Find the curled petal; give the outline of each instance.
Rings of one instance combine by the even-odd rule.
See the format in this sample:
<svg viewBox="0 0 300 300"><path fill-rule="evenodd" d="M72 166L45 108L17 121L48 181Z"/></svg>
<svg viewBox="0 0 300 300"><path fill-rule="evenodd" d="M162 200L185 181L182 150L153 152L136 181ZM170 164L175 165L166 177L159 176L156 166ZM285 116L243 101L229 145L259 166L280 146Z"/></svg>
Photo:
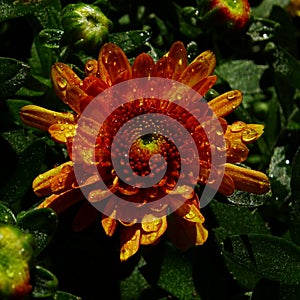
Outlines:
<svg viewBox="0 0 300 300"><path fill-rule="evenodd" d="M120 252L120 258L121 262L126 260L137 252L139 248L140 242L141 231L139 225L135 224L135 225L127 227L121 226L120 233L120 243L121 247Z"/></svg>
<svg viewBox="0 0 300 300"><path fill-rule="evenodd" d="M175 68L173 74L172 79L177 80L188 64L187 53L186 49L183 43L179 41L176 42L172 44L170 51L164 56L171 58L174 62L174 64Z"/></svg>
<svg viewBox="0 0 300 300"><path fill-rule="evenodd" d="M230 176L234 182L236 189L245 191L256 194L262 194L267 193L270 189L270 183L268 177L264 173L254 170L248 169L232 164L226 163L225 170L226 174Z"/></svg>
<svg viewBox="0 0 300 300"><path fill-rule="evenodd" d="M197 222L202 223L204 222L204 218L200 212L200 209L194 204L188 201L185 202L185 203L178 208L175 212L176 214L180 216L184 219L190 222Z"/></svg>
<svg viewBox="0 0 300 300"><path fill-rule="evenodd" d="M135 78L148 77L151 73L154 66L154 62L152 57L144 52L136 57L132 66L132 77Z"/></svg>
<svg viewBox="0 0 300 300"><path fill-rule="evenodd" d="M101 220L102 226L105 232L108 236L112 236L114 233L117 227L116 212L117 214L116 210L113 210L110 216L105 216L103 213L102 216L102 222Z"/></svg>
<svg viewBox="0 0 300 300"><path fill-rule="evenodd" d="M223 117L226 116L236 109L241 103L243 98L243 95L241 91L237 90L233 90L225 93L219 96L218 96L209 102L208 103L208 104L215 114L217 116Z"/></svg>
<svg viewBox="0 0 300 300"><path fill-rule="evenodd" d="M111 43L107 43L101 48L98 59L98 65L100 74L99 75L101 79L107 83L110 87L111 85L121 81L127 80L131 78L131 68L128 60L125 54L122 49L118 46Z"/></svg>
<svg viewBox="0 0 300 300"><path fill-rule="evenodd" d="M66 143L68 138L73 137L74 137L76 130L76 125L72 124L54 124L50 126L48 131L53 139L55 141L59 143Z"/></svg>
<svg viewBox="0 0 300 300"><path fill-rule="evenodd" d="M159 218L155 218L154 216L150 217L150 219L148 222L147 217L150 215L146 215L143 219L141 225L142 229L140 241L140 244L144 245L148 245L156 243L161 236L163 235L167 228L167 221L166 217Z"/></svg>
<svg viewBox="0 0 300 300"><path fill-rule="evenodd" d="M97 76L98 72L98 61L94 59L90 59L86 62L85 67L85 74L88 76Z"/></svg>
<svg viewBox="0 0 300 300"><path fill-rule="evenodd" d="M76 86L80 87L82 85L82 81L81 80L75 72L67 65L63 63L57 62L52 66L51 71L51 77L55 93L62 101L66 102L66 93L67 89L71 86Z"/></svg>
<svg viewBox="0 0 300 300"><path fill-rule="evenodd" d="M75 116L71 113L66 112L66 113L57 112L50 110L34 105L28 105L21 108L20 113L21 120L27 125L41 130L47 131L50 126L57 123L66 124L75 124L76 120Z"/></svg>
<svg viewBox="0 0 300 300"><path fill-rule="evenodd" d="M247 126L243 129L241 137L242 141L246 144L252 143L254 142L263 134L264 130L264 125L260 124L247 124Z"/></svg>
<svg viewBox="0 0 300 300"><path fill-rule="evenodd" d="M74 179L73 168L73 162L69 161L42 174L36 177L33 182L32 185L34 192L39 196L43 196L48 195L54 192L58 192L62 186L66 187L71 188L73 181L68 178L71 174L71 179Z"/></svg>

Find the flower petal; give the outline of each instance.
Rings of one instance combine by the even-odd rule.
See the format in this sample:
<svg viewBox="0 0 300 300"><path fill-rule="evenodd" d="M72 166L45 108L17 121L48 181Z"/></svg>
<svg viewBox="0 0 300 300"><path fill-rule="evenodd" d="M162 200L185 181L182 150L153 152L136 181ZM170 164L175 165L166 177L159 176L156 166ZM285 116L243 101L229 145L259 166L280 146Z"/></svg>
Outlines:
<svg viewBox="0 0 300 300"><path fill-rule="evenodd" d="M241 91L237 90L233 90L225 93L219 96L208 102L208 104L213 111L214 111L215 115L219 117L219 116L222 117L226 116L236 109L241 103L243 98L243 95Z"/></svg>
<svg viewBox="0 0 300 300"><path fill-rule="evenodd" d="M177 80L182 72L184 71L188 64L187 53L186 49L183 43L179 41L176 42L172 44L170 51L164 56L171 58L174 62L175 67L172 78L173 80Z"/></svg>
<svg viewBox="0 0 300 300"><path fill-rule="evenodd" d="M40 196L44 196L56 192L67 189L71 189L71 187L74 181L73 166L73 162L69 161L69 162L64 163L59 166L49 170L45 173L41 174L35 178L32 184L33 189L36 195ZM70 178L70 173L71 175L71 181Z"/></svg>
<svg viewBox="0 0 300 300"><path fill-rule="evenodd" d="M113 210L110 216L105 216L107 215L102 214L102 222L101 220L102 226L105 232L108 236L112 236L114 233L117 227L116 212L117 214L116 210Z"/></svg>
<svg viewBox="0 0 300 300"><path fill-rule="evenodd" d="M163 235L167 228L167 221L166 217L158 218L157 218L153 216L149 218L149 214L148 216L147 214L143 219L141 225L142 229L140 241L140 244L144 245L148 245L156 243L161 236ZM150 219L148 221L147 218L148 218Z"/></svg>
<svg viewBox="0 0 300 300"><path fill-rule="evenodd" d="M76 120L74 114L67 112L65 113L52 111L35 105L28 105L21 108L20 113L21 120L27 125L41 130L47 131L50 126L57 123L66 124L75 124Z"/></svg>
<svg viewBox="0 0 300 300"><path fill-rule="evenodd" d="M167 233L170 240L174 246L182 251L186 251L195 245L199 245L204 243L208 236L207 230L203 227L202 222L196 223L198 222L190 222L184 219L175 213L172 213L168 218L168 224Z"/></svg>
<svg viewBox="0 0 300 300"><path fill-rule="evenodd" d="M91 59L87 60L87 61L85 65L85 74L88 76L97 76L98 74L98 61L94 59Z"/></svg>
<svg viewBox="0 0 300 300"><path fill-rule="evenodd" d="M82 81L81 80L75 72L67 65L63 63L57 62L52 66L51 71L51 77L55 93L63 102L66 102L66 93L68 88L72 86L76 86L80 87L82 85Z"/></svg>
<svg viewBox="0 0 300 300"><path fill-rule="evenodd" d="M62 213L63 212L80 201L84 199L84 196L79 188L69 190L60 194L53 194L45 199L44 201L37 206L37 209L42 208L51 208L58 214Z"/></svg>
<svg viewBox="0 0 300 300"><path fill-rule="evenodd" d="M141 231L139 225L135 224L135 225L127 227L121 226L120 233L120 243L121 247L120 252L120 258L121 262L126 260L137 252L139 248L140 242Z"/></svg>
<svg viewBox="0 0 300 300"><path fill-rule="evenodd" d="M264 173L254 170L248 169L235 165L228 163L226 163L225 167L225 171L227 175L228 175L233 179L236 189L245 191L256 194L262 194L267 193L270 189L270 183L268 177Z"/></svg>
<svg viewBox="0 0 300 300"><path fill-rule="evenodd" d="M175 67L174 61L171 58L167 57L163 57L159 59L159 60L155 65L151 73L151 76L156 77L160 77L170 79L172 78L174 73Z"/></svg>
<svg viewBox="0 0 300 300"><path fill-rule="evenodd" d="M208 75L211 75L213 72L216 66L216 59L215 55L212 51L208 50L203 52L194 59L191 64L195 63L196 62L206 62L206 63L208 66Z"/></svg>
<svg viewBox="0 0 300 300"><path fill-rule="evenodd" d="M208 91L214 85L217 80L217 76L213 75L212 75L203 79L199 82L195 84L192 88L198 92L201 96L205 96L205 95Z"/></svg>
<svg viewBox="0 0 300 300"><path fill-rule="evenodd" d="M75 135L76 129L76 125L70 124L54 124L50 126L48 130L53 140L59 143L66 143L68 138L70 137L74 137Z"/></svg>
<svg viewBox="0 0 300 300"><path fill-rule="evenodd" d="M145 53L142 53L136 57L132 66L132 77L135 78L147 77L151 74L152 70L154 67L154 63L153 58L149 55Z"/></svg>
<svg viewBox="0 0 300 300"><path fill-rule="evenodd" d="M101 49L98 58L98 65L100 74L100 78L110 86L118 82L130 79L131 77L131 68L128 59L123 51L120 47L116 45L111 43L106 43Z"/></svg>

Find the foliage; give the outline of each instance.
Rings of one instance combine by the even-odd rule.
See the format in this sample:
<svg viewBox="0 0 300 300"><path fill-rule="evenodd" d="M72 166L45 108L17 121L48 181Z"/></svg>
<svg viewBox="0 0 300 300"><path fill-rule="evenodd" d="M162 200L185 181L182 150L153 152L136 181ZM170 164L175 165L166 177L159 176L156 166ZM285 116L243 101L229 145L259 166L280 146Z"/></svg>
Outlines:
<svg viewBox="0 0 300 300"><path fill-rule="evenodd" d="M107 237L97 222L83 232L72 232L71 223L75 208L58 217L51 209L34 210L34 206L41 200L32 192L31 185L33 179L41 173L66 160L66 152L64 148L54 143L46 133L26 127L19 119L19 109L26 104L35 104L51 109L67 109L54 94L50 80L50 69L53 62L60 61L73 65L81 75L87 58L96 57L101 44L91 53L68 42L61 22L63 9L68 3L62 0L28 1L0 0L1 9L0 22L0 145L1 149L0 222L13 226L32 236L31 245L34 251L31 273L33 290L29 298L48 299L186 299L299 299L300 295L300 149L300 53L298 48L300 35L300 17L289 15L286 9L289 1L258 0L249 2L251 6L251 19L243 30L236 32L221 28L206 20L202 2L195 0L137 1L113 0L83 1L99 7L113 24L106 39L121 46L131 60L140 52L148 52L155 59L168 50L173 41L182 40L187 46L190 61L200 52L209 49L216 53L218 81L207 97L233 89L241 89L244 94L243 104L228 118L265 125L265 133L251 148L247 166L266 172L270 178L272 191L262 197L239 192L228 198L218 195L209 205L202 209L209 232L209 240L202 246L180 254L164 238L158 245L144 247L136 256L121 264L117 252L119 239Z"/></svg>

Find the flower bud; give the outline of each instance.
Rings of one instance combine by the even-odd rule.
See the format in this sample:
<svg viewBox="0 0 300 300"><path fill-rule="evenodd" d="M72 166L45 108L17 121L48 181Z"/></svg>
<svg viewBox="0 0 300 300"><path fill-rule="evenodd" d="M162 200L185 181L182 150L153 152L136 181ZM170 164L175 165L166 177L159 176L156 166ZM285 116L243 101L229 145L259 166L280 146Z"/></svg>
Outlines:
<svg viewBox="0 0 300 300"><path fill-rule="evenodd" d="M73 44L80 49L84 49L90 52L97 51L101 46L107 39L110 30L112 26L112 21L108 19L100 9L99 7L82 3L75 4L70 4L65 7L62 11L62 24L66 40Z"/></svg>
<svg viewBox="0 0 300 300"><path fill-rule="evenodd" d="M22 299L31 292L32 288L30 281L30 263L33 257L33 251L29 239L30 236L24 233L16 227L8 224L0 224L0 299Z"/></svg>
<svg viewBox="0 0 300 300"><path fill-rule="evenodd" d="M247 0L207 0L207 7L209 11L208 15L211 20L217 25L230 30L237 31L241 30L248 24L250 17L250 6Z"/></svg>

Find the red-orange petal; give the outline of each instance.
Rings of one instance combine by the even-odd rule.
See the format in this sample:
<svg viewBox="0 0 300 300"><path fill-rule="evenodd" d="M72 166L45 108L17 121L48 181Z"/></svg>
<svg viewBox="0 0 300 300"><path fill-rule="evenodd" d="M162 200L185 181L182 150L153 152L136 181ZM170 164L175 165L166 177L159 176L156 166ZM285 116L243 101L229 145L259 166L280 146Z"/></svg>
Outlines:
<svg viewBox="0 0 300 300"><path fill-rule="evenodd" d="M98 59L99 76L106 84L110 86L118 82L130 79L132 74L131 73L131 67L127 58L125 54L122 49L118 46L112 43L107 43L101 48Z"/></svg>
<svg viewBox="0 0 300 300"><path fill-rule="evenodd" d="M132 66L132 77L135 78L147 77L150 76L151 73L153 68L154 68L154 61L152 57L149 54L143 53L136 57Z"/></svg>
<svg viewBox="0 0 300 300"><path fill-rule="evenodd" d="M161 57L155 65L151 73L151 76L154 77L160 77L170 79L173 77L174 69L175 71L175 66L174 62L171 58L167 57Z"/></svg>
<svg viewBox="0 0 300 300"><path fill-rule="evenodd" d="M51 208L58 214L62 213L63 212L80 201L84 199L84 196L79 188L75 188L77 189L72 189L60 194L53 194L45 199L44 201L37 206L37 210L39 208Z"/></svg>
<svg viewBox="0 0 300 300"><path fill-rule="evenodd" d="M179 41L176 42L172 44L170 51L164 56L171 58L174 62L175 68L173 74L172 79L177 80L180 76L183 71L184 71L188 64L187 53L186 49L183 43Z"/></svg>

